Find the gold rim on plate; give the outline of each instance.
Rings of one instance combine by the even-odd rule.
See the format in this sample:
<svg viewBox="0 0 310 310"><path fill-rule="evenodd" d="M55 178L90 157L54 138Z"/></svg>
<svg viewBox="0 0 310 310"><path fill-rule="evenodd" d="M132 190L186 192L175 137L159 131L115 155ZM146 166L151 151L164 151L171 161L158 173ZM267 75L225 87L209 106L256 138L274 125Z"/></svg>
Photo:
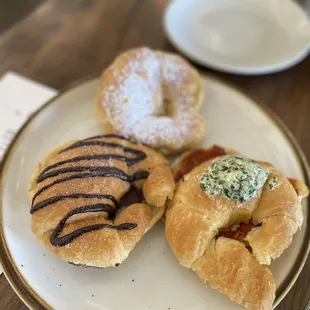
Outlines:
<svg viewBox="0 0 310 310"><path fill-rule="evenodd" d="M52 309L32 288L23 277L16 266L8 248L4 234L2 214L2 199L3 187L5 182L7 169L12 155L12 151L17 142L31 122L43 111L58 100L62 96L69 91L95 79L93 76L76 81L65 88L56 96L47 102L34 113L29 118L20 129L5 152L1 166L0 177L0 260L5 276L14 290L24 303L31 309ZM310 169L305 156L303 152L292 134L275 113L270 110L267 106L250 96L242 89L212 74L203 73L203 76L208 76L237 91L246 97L262 111L276 126L283 133L293 149L300 163L307 186L310 187ZM304 229L306 229L305 237L302 244L301 249L295 262L289 273L283 282L281 286L277 288L275 301L273 306L274 308L280 303L296 281L305 263L310 250L310 236L310 223L310 217L308 213ZM305 203L308 205L310 198Z"/></svg>

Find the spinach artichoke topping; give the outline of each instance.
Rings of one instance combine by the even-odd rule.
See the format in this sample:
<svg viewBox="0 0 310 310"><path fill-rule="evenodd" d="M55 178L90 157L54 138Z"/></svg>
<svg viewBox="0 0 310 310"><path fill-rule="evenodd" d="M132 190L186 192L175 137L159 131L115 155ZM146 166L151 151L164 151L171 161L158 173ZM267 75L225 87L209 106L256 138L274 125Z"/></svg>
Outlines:
<svg viewBox="0 0 310 310"><path fill-rule="evenodd" d="M279 181L277 177L272 177L270 178L269 178L266 184L268 189L271 190L275 189L279 184Z"/></svg>
<svg viewBox="0 0 310 310"><path fill-rule="evenodd" d="M202 190L211 197L218 195L220 195L230 200L237 200L240 202L245 202L254 197L255 197L268 178L268 172L263 169L259 164L252 160L238 155L229 155L215 159L200 178L200 185Z"/></svg>

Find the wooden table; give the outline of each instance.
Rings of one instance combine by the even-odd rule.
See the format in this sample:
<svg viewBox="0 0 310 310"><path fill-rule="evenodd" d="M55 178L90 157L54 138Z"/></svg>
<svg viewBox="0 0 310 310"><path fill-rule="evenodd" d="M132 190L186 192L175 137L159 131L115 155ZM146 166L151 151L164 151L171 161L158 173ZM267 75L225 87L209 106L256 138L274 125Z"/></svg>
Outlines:
<svg viewBox="0 0 310 310"><path fill-rule="evenodd" d="M132 47L146 45L155 48L167 50L174 50L165 37L161 22L163 12L168 0L55 0L44 2L25 19L3 34L0 38L0 76L8 70L13 70L28 77L58 89L73 81L93 73L98 73L109 64L118 53ZM265 102L271 109L277 113L293 133L302 147L309 161L310 159L310 56L302 63L287 71L271 75L254 77L237 76L215 73L246 89L248 93ZM310 296L310 260L309 258L303 271L295 285L277 309L282 310L302 310ZM10 287L3 274L0 278L0 309L27 309Z"/></svg>

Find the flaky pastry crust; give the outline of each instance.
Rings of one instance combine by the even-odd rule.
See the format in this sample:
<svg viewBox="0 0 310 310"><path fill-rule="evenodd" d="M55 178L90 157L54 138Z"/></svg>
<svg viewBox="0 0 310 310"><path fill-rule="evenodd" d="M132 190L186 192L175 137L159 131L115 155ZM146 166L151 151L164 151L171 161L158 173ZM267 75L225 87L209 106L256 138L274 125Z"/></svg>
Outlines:
<svg viewBox="0 0 310 310"><path fill-rule="evenodd" d="M258 162L269 174L269 178L276 177L279 183L273 190L269 190L266 183L256 196L243 203L233 200L229 200L219 195L211 198L200 189L199 178L210 165L214 158L208 160L189 170L192 170L183 176L178 183L174 197L170 204L166 213L166 237L175 255L183 266L194 270L205 284L224 293L232 300L250 309L257 309L264 310L271 309L275 296L276 285L272 274L265 265L270 264L271 260L279 257L292 241L293 236L301 226L303 221L301 198L308 195L308 189L302 182L295 180L295 185L269 163ZM251 221L253 227L242 241L236 240L221 236L220 232L224 229L243 222ZM220 150L213 148L204 150L205 152L212 151L216 156L223 156L223 151L227 154L225 149ZM175 177L182 168L182 159L174 164Z"/></svg>
<svg viewBox="0 0 310 310"><path fill-rule="evenodd" d="M80 141L72 141L54 150L42 161L35 171L31 179L29 189L29 195L32 202L32 231L44 246L63 259L74 264L95 267L117 266L127 258L130 252L141 238L162 216L165 211L167 199L172 199L175 185L171 171L165 158L157 152L145 146L132 142L121 137L105 135L91 138ZM122 206L122 200L128 193L133 186L142 190L144 197L132 200Z"/></svg>

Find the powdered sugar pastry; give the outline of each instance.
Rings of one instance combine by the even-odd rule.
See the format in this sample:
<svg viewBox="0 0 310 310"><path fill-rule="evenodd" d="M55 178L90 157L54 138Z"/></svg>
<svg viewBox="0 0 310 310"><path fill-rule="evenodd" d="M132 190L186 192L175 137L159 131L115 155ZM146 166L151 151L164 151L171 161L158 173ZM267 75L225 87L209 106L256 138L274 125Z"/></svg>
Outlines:
<svg viewBox="0 0 310 310"><path fill-rule="evenodd" d="M203 97L203 91L198 73L184 60L180 56L152 50L148 48L139 48L127 52L118 57L103 74L98 98L99 104L103 109L110 124L115 131L161 150L165 153L177 151L188 147L194 141L200 141L204 128L204 120L197 113Z"/></svg>

